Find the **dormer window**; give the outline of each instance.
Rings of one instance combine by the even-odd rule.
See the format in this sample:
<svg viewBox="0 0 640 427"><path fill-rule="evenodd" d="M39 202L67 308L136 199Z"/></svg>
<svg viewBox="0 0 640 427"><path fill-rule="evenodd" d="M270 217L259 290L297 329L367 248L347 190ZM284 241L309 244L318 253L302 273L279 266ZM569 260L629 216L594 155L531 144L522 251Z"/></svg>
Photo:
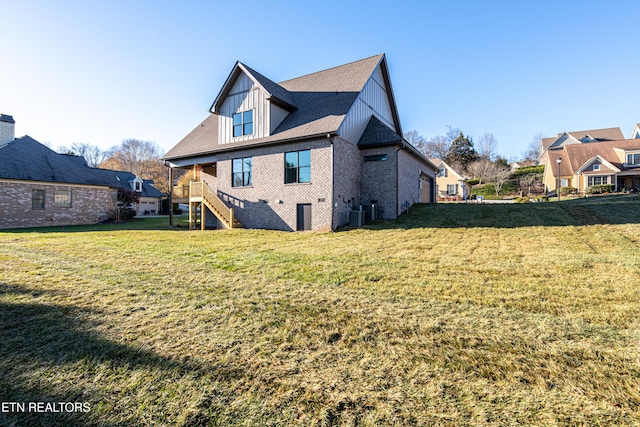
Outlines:
<svg viewBox="0 0 640 427"><path fill-rule="evenodd" d="M638 153L634 153L632 154L627 154L627 164L630 165L640 165L640 154Z"/></svg>
<svg viewBox="0 0 640 427"><path fill-rule="evenodd" d="M141 192L142 188L141 182L137 181L134 183L135 191Z"/></svg>
<svg viewBox="0 0 640 427"><path fill-rule="evenodd" d="M253 134L253 110L248 110L250 111L246 111L233 114L233 137L238 137Z"/></svg>

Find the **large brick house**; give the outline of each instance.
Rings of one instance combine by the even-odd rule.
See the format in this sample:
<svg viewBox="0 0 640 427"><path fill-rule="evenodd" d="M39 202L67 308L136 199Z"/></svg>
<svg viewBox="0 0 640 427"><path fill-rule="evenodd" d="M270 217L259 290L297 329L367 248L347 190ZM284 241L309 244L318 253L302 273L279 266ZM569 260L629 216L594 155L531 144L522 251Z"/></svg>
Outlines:
<svg viewBox="0 0 640 427"><path fill-rule="evenodd" d="M174 201L188 202L193 223L201 206L201 226L264 228L284 230L332 230L348 222L349 212L363 204L374 204L380 217L393 220L414 203L434 201L434 179L437 168L401 136L402 132L385 56L376 56L278 83L274 82L240 62L236 63L210 109L210 115L165 155L164 159L172 169L183 168L191 170L193 183L174 192Z"/></svg>
<svg viewBox="0 0 640 427"><path fill-rule="evenodd" d="M151 186L149 181L145 181L128 172L90 168L82 157L57 153L28 136L14 139L15 123L12 117L4 114L0 116L0 229L62 225L92 224L103 221L113 216L117 201L117 188L123 188L140 191L145 209L158 205L160 198L164 196L161 192Z"/></svg>

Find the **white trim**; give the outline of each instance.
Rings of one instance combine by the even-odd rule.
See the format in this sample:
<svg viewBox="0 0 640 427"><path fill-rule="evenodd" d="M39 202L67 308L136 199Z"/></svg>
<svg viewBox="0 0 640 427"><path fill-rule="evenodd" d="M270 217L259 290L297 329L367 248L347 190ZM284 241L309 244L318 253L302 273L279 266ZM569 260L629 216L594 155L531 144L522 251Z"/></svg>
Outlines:
<svg viewBox="0 0 640 427"><path fill-rule="evenodd" d="M585 169L589 166L596 160L600 160L601 164L603 164L608 168L615 172L616 173L620 172L620 169L619 169L605 159L599 155L596 155L586 162L579 168L575 171L575 175L577 175L583 173Z"/></svg>

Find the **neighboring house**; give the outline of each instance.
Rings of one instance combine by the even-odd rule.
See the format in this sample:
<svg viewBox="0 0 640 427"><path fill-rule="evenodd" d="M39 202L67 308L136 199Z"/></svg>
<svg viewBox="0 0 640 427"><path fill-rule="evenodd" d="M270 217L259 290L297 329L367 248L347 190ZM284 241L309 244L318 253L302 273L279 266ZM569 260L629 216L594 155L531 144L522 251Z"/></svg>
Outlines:
<svg viewBox="0 0 640 427"><path fill-rule="evenodd" d="M136 176L123 172L89 168L83 157L60 154L55 152L28 136L14 139L15 122L11 116L0 115L0 228L12 228L60 225L90 224L100 222L112 217L116 207L118 187L128 188L127 180L134 180ZM150 193L157 201L162 194L154 189Z"/></svg>
<svg viewBox="0 0 640 427"><path fill-rule="evenodd" d="M153 180L144 180L130 172L101 169L96 168L92 170L101 176L104 181L114 188L121 188L131 190L139 193L139 201L130 207L136 210L137 215L154 215L159 213L161 209L161 199L167 196L155 188Z"/></svg>
<svg viewBox="0 0 640 427"><path fill-rule="evenodd" d="M632 132L630 139L640 139L640 124L636 124Z"/></svg>
<svg viewBox="0 0 640 427"><path fill-rule="evenodd" d="M517 170L518 169L526 167L537 166L538 162L529 160L525 160L523 161L513 162L509 164L509 166L512 172Z"/></svg>
<svg viewBox="0 0 640 427"><path fill-rule="evenodd" d="M595 142L584 144L568 144L559 149L549 150L544 175L545 188L548 193L555 192L559 181L560 187L572 187L583 193L591 185L612 184L616 190L628 190L640 188L640 139L622 140L617 141ZM557 159L561 159L559 165Z"/></svg>
<svg viewBox="0 0 640 427"><path fill-rule="evenodd" d="M194 182L174 194L173 202L189 203L192 223L200 205L201 225L289 230L331 230L348 223L350 211L362 205L375 205L379 216L388 219L395 219L413 203L434 201L434 182L436 167L404 139L384 54L278 83L274 82L241 62L236 63L210 109L210 115L163 157L171 168L191 169Z"/></svg>
<svg viewBox="0 0 640 427"><path fill-rule="evenodd" d="M470 193L470 187L467 183L465 178L441 159L434 158L429 160L439 169L436 175L436 194L438 199L447 199L454 198L463 200L467 199Z"/></svg>
<svg viewBox="0 0 640 427"><path fill-rule="evenodd" d="M557 150L561 149L566 145L611 141L625 139L619 126L614 128L609 128L570 132L563 132L559 133L554 137L541 139L541 144L539 164L543 165L547 163L549 150Z"/></svg>

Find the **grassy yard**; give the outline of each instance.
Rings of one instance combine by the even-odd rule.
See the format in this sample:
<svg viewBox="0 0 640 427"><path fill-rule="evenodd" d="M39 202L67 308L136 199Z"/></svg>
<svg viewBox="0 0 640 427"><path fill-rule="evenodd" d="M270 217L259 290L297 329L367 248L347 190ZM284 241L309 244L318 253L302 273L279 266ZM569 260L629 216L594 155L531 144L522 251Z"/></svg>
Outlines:
<svg viewBox="0 0 640 427"><path fill-rule="evenodd" d="M147 219L123 226L109 225L0 232L0 402L88 402L92 410L76 414L0 413L0 425L202 426L373 425L640 425L640 196L628 195L524 205L427 205L416 207L396 222L378 222L369 228L322 234L252 230L198 231L166 228L166 219Z"/></svg>

